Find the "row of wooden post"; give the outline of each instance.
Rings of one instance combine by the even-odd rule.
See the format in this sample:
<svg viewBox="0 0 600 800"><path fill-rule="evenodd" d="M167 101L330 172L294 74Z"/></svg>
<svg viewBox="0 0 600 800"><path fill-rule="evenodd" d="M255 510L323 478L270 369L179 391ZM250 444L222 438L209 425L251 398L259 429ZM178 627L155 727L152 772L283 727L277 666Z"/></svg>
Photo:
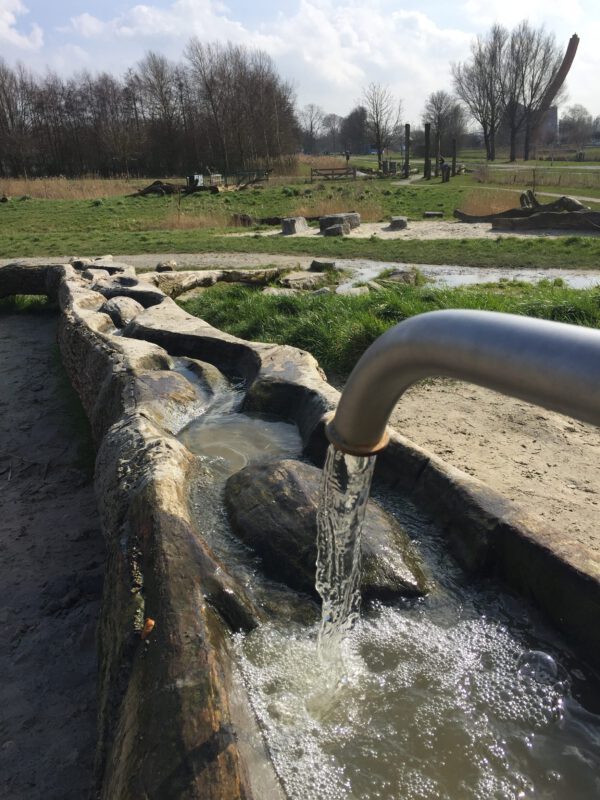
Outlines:
<svg viewBox="0 0 600 800"><path fill-rule="evenodd" d="M431 144L430 140L431 132L431 123L425 123L425 143L424 178L428 180L432 178L431 163ZM410 172L410 123L405 124L405 139L404 154L403 177L408 180ZM437 131L436 136L435 161L435 177L439 176L440 139L440 135ZM456 174L457 144L456 139L452 139L452 152L451 175L453 178Z"/></svg>

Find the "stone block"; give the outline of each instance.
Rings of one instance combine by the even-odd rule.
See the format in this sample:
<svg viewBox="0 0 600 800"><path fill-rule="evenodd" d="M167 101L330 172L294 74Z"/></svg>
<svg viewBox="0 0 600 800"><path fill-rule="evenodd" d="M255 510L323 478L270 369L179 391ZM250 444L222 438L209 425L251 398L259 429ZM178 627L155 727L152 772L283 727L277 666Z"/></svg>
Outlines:
<svg viewBox="0 0 600 800"><path fill-rule="evenodd" d="M281 222L283 235L291 235L308 231L308 224L305 218L301 216L298 217L293 217L283 218Z"/></svg>
<svg viewBox="0 0 600 800"><path fill-rule="evenodd" d="M389 225L390 230L402 230L408 228L408 221L407 217L403 216L392 216L390 222L390 227Z"/></svg>
<svg viewBox="0 0 600 800"><path fill-rule="evenodd" d="M350 226L346 222L341 224L334 224L322 230L323 236L339 236L348 235L350 232Z"/></svg>
<svg viewBox="0 0 600 800"><path fill-rule="evenodd" d="M351 230L360 226L360 214L356 212L345 212L343 213L323 216L319 220L319 226L322 233L331 226L338 225L348 225Z"/></svg>

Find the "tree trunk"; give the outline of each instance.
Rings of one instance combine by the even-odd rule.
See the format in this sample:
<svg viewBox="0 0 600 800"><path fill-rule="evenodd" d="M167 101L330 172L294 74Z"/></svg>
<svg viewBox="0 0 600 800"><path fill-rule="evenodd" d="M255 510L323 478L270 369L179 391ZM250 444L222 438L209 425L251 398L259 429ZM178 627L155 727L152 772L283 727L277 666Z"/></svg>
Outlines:
<svg viewBox="0 0 600 800"><path fill-rule="evenodd" d="M431 171L430 148L430 123L426 123L424 127L425 127L425 148L424 171L424 178L428 180L431 179Z"/></svg>
<svg viewBox="0 0 600 800"><path fill-rule="evenodd" d="M525 129L524 148L524 152L523 156L525 161L528 161L530 157L531 132L531 127L528 121Z"/></svg>
<svg viewBox="0 0 600 800"><path fill-rule="evenodd" d="M404 178L407 179L409 178L410 170L410 124L406 123L405 126L405 141L404 164Z"/></svg>
<svg viewBox="0 0 600 800"><path fill-rule="evenodd" d="M510 154L509 158L510 162L516 161L516 138L517 130L515 125L511 122L510 131Z"/></svg>

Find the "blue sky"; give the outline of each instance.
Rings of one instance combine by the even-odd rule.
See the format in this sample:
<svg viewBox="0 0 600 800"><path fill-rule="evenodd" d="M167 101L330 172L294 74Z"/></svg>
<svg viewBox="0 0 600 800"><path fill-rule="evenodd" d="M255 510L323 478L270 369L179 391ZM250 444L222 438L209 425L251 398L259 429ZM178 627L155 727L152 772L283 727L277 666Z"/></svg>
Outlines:
<svg viewBox="0 0 600 800"><path fill-rule="evenodd" d="M226 40L258 47L271 54L281 74L295 85L299 106L313 101L329 112L344 114L359 100L362 88L372 81L388 84L402 101L405 121L418 122L426 96L434 90L451 88L449 63L467 58L471 40L497 20L509 27L518 23L526 12L531 22L555 33L559 42L565 47L571 34L577 32L582 40L568 83L567 105L582 103L595 115L600 115L600 92L596 86L600 70L600 2L596 0L467 0L406 2L341 0L286 0L276 3L260 0L220 2L216 0L147 0L138 3L125 0L0 0L0 54L10 65L20 61L40 72L48 68L67 75L82 69L120 73L141 59L147 50L155 50L179 61L186 42L193 34L205 41Z"/></svg>

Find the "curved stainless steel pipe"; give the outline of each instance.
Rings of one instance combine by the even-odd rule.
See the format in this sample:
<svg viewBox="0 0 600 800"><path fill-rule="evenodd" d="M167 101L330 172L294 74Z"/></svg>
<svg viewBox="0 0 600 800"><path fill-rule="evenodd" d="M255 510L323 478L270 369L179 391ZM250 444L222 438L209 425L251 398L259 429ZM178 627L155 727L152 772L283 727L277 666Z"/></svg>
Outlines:
<svg viewBox="0 0 600 800"><path fill-rule="evenodd" d="M379 337L366 351L357 363L346 384L334 416L326 428L328 438L335 447L351 454L364 455L379 452L387 443L386 426L390 415L399 398L412 384L426 377L445 376L477 384L595 424L600 424L600 331L592 329L496 312L450 310L425 313L406 320Z"/></svg>

